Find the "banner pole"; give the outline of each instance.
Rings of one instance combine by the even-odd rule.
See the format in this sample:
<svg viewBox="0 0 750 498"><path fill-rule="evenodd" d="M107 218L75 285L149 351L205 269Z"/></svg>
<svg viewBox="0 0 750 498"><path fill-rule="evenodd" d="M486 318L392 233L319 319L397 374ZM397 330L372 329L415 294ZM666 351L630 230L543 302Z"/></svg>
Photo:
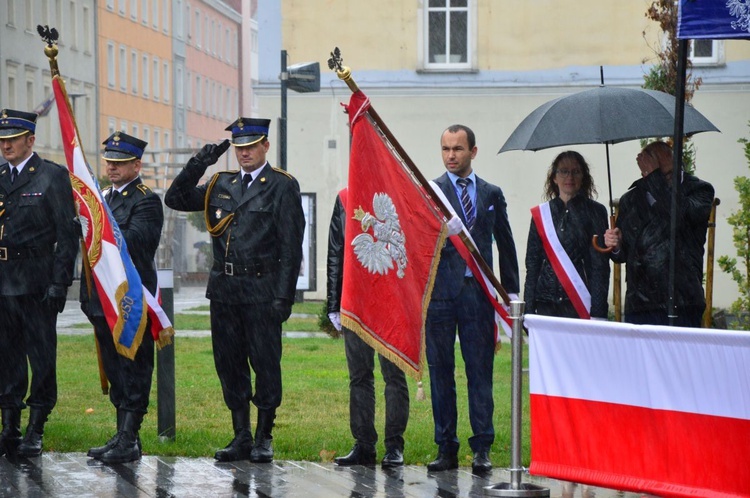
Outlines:
<svg viewBox="0 0 750 498"><path fill-rule="evenodd" d="M522 483L523 468L521 455L522 451L522 378L523 348L523 316L525 305L523 301L512 300L510 304L510 317L513 322L512 328L513 334L511 339L512 349L511 405L511 455L510 482L505 482L485 487L484 494L488 496L515 497L550 497L550 490L530 483Z"/></svg>
<svg viewBox="0 0 750 498"><path fill-rule="evenodd" d="M404 164L419 183L446 219L450 219L453 215L434 191L429 183L385 124L371 104L366 112L367 112L375 122L401 158ZM486 262L474 244L464 233L459 233L459 237L472 255L506 305L510 305L510 299L506 291L495 275L493 270ZM331 57L328 61L329 68L336 71L338 78L344 81L354 94L360 89L352 77L351 68L342 65L343 60L338 47L331 53Z"/></svg>

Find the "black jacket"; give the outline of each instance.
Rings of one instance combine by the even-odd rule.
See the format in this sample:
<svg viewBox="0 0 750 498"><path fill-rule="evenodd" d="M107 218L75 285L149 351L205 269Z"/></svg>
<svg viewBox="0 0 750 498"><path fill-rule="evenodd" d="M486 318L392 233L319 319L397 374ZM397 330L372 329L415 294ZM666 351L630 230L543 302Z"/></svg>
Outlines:
<svg viewBox="0 0 750 498"><path fill-rule="evenodd" d="M67 287L71 285L78 247L78 227L69 173L67 168L45 160L33 153L14 183L10 182L10 167L8 163L0 163L0 296L14 296L44 293L49 284L57 284Z"/></svg>
<svg viewBox="0 0 750 498"><path fill-rule="evenodd" d="M267 163L247 189L243 191L240 171L217 172L206 184L197 185L207 166L197 163L200 159L193 157L175 179L165 195L165 204L172 209L183 211L205 211L205 216L214 227L227 220L225 230L220 234L212 237L214 262L210 274L206 298L229 304L262 303L281 299L293 304L302 258L302 249L305 221L298 181L285 171L273 168Z"/></svg>
<svg viewBox="0 0 750 498"><path fill-rule="evenodd" d="M158 195L142 182L141 178L136 178L119 193L115 199L109 202L110 208L126 243L132 261L144 285L151 293L155 295L158 283L157 272L154 259L159 245L164 219L162 202ZM89 314L96 315L104 315L95 293L92 297L88 310ZM82 276L80 299L82 303L89 300L86 278ZM105 199L109 198L111 186L103 191Z"/></svg>
<svg viewBox="0 0 750 498"><path fill-rule="evenodd" d="M554 198L549 202L551 215L559 240L591 294L591 305L590 316L600 318L606 318L608 311L608 294L610 270L608 255L597 252L593 247L591 241L593 235L598 235L601 240L607 227L607 211L604 205L578 194L565 205L560 198ZM539 302L557 303L567 301L568 297L558 279L548 259L533 219L529 231L526 256L526 279L524 289L524 297L527 313L535 313Z"/></svg>
<svg viewBox="0 0 750 498"><path fill-rule="evenodd" d="M627 285L624 314L667 309L668 291L671 201L671 185L658 170L633 183L630 190L621 197L617 225L622 231L622 243L620 251L611 257L615 262L626 263L626 275ZM710 212L714 196L714 189L710 184L688 174L684 174L677 201L675 292L675 306L705 306L705 298L702 284L704 248Z"/></svg>
<svg viewBox="0 0 750 498"><path fill-rule="evenodd" d="M346 213L339 194L337 196L329 227L328 251L327 260L327 312L330 313L340 312L343 275L343 265Z"/></svg>

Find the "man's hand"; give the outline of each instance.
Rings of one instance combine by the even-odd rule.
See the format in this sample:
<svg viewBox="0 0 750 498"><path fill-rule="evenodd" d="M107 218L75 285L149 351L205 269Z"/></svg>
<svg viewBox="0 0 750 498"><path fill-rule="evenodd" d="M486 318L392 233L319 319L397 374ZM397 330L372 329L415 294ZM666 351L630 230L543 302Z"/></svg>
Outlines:
<svg viewBox="0 0 750 498"><path fill-rule="evenodd" d="M281 323L285 322L291 314L292 307L292 303L291 303L284 299L274 299L272 303L272 314L275 319Z"/></svg>
<svg viewBox="0 0 750 498"><path fill-rule="evenodd" d="M607 229L604 234L604 240L606 248L613 248L615 252L619 251L622 238L621 230L618 227L613 229Z"/></svg>
<svg viewBox="0 0 750 498"><path fill-rule="evenodd" d="M209 143L203 146L203 147L195 157L199 160L207 167L216 163L222 154L223 155L230 146L230 141L226 138L223 142L216 144Z"/></svg>
<svg viewBox="0 0 750 498"><path fill-rule="evenodd" d="M44 296L41 301L45 305L52 311L59 313L63 312L66 302L67 294L67 290L65 286L58 284L50 284L47 289Z"/></svg>

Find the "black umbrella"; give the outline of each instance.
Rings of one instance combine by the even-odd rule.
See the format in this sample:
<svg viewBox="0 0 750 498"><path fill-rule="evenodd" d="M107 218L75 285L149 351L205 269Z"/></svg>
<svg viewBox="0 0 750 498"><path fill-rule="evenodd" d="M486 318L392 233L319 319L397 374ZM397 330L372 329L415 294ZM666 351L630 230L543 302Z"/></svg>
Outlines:
<svg viewBox="0 0 750 498"><path fill-rule="evenodd" d="M652 90L602 86L596 88L576 93L547 102L535 110L520 123L499 151L500 153L512 150L538 150L560 146L601 143L606 145L607 170L611 216L611 222L615 222L608 145L638 139L673 136L675 124L674 114L676 106L675 97L666 93ZM708 131L719 131L712 123L690 105L686 103L684 117L684 135Z"/></svg>

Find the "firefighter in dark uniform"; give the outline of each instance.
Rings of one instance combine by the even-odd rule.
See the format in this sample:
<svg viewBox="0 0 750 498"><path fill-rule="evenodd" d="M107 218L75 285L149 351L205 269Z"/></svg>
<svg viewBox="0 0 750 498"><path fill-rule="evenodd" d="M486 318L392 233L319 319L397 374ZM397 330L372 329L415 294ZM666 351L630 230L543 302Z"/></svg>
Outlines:
<svg viewBox="0 0 750 498"><path fill-rule="evenodd" d="M154 365L154 339L148 326L133 361L118 353L112 333L105 318L100 301L91 281L87 278L82 278L81 295L81 307L94 327L104 370L110 384L110 400L116 409L117 419L117 430L114 436L102 446L88 450L88 456L109 464L134 461L141 458L141 446L138 434L143 417L147 412ZM141 168L141 158L148 143L121 132L116 132L103 142L104 148L102 156L106 163L106 173L112 185L103 191L104 199L109 206L125 241L131 258L144 286L152 295L156 296L158 287L156 266L154 260L159 243L164 220L162 203L158 195L143 183L139 175ZM85 267L82 276L87 273Z"/></svg>
<svg viewBox="0 0 750 498"><path fill-rule="evenodd" d="M170 208L183 211L204 211L207 226L213 241L213 261L206 296L210 301L212 340L215 364L226 404L231 411L235 437L229 445L215 454L217 461L249 460L259 463L273 461L272 432L276 411L282 400L281 369L281 325L290 315L302 258L302 245L305 222L298 182L285 171L271 167L266 160L270 120L239 118L226 129L232 133L232 141L241 170L215 173L205 184L197 185L205 172L230 146L229 140L216 144L207 144L186 164L165 195L165 202ZM253 442L250 423L250 401L257 407L257 425ZM251 380L251 368L255 375L254 390Z"/></svg>
<svg viewBox="0 0 750 498"><path fill-rule="evenodd" d="M42 451L44 425L57 400L56 363L56 316L64 309L68 288L72 282L77 248L78 232L72 188L67 168L42 159L34 151L36 114L4 109L0 113L0 148L6 163L0 164L0 404L3 430L0 434L0 451L3 455L38 456ZM29 424L25 435L21 441L20 418L28 385L28 364L31 368L31 387L26 403L30 409Z"/></svg>

